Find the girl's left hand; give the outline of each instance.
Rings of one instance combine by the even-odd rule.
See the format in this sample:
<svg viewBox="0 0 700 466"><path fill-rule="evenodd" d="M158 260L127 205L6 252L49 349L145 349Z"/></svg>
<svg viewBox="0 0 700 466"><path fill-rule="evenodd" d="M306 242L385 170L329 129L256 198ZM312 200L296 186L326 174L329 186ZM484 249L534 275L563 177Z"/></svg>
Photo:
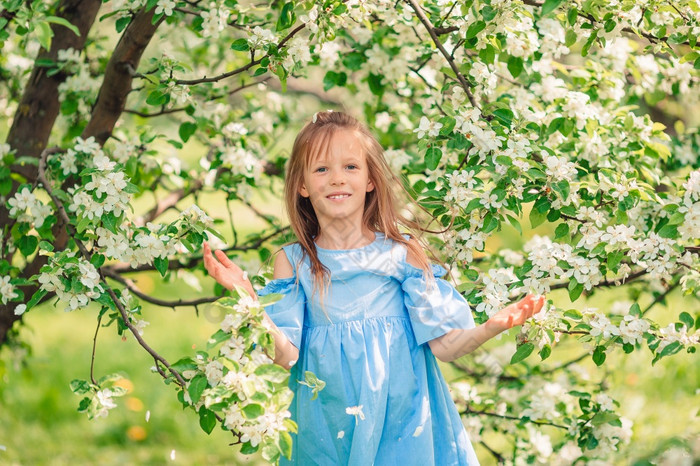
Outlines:
<svg viewBox="0 0 700 466"><path fill-rule="evenodd" d="M499 311L488 320L498 327L500 331L504 331L518 325L522 325L525 321L541 310L545 302L545 295L540 296L528 294L523 299L504 308Z"/></svg>

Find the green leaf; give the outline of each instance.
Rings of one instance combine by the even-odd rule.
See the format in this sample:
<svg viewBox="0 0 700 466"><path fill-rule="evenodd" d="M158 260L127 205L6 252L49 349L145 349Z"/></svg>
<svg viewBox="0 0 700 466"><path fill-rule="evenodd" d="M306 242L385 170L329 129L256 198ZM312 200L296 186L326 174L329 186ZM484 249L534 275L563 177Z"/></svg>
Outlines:
<svg viewBox="0 0 700 466"><path fill-rule="evenodd" d="M192 122L183 122L180 126L178 131L179 135L183 142L187 142L192 135L196 132L197 128L197 124Z"/></svg>
<svg viewBox="0 0 700 466"><path fill-rule="evenodd" d="M605 349L603 346L596 346L596 347L593 353L592 358L594 362L597 366L601 366L604 362L606 358Z"/></svg>
<svg viewBox="0 0 700 466"><path fill-rule="evenodd" d="M267 364L259 366L255 371L255 374L271 382L276 383L280 383L285 381L289 376L289 371L276 364Z"/></svg>
<svg viewBox="0 0 700 466"><path fill-rule="evenodd" d="M217 423L215 413L203 407L200 407L199 412L199 423L202 430L208 434L212 432Z"/></svg>
<svg viewBox="0 0 700 466"><path fill-rule="evenodd" d="M247 39L241 38L236 40L231 44L231 49L238 51L248 51L250 48Z"/></svg>
<svg viewBox="0 0 700 466"><path fill-rule="evenodd" d="M522 226L521 226L519 221L514 217L510 215L506 214L506 216L508 220L515 229L522 235Z"/></svg>
<svg viewBox="0 0 700 466"><path fill-rule="evenodd" d="M126 16L120 18L116 20L115 26L118 33L120 33L130 24L131 20L131 16Z"/></svg>
<svg viewBox="0 0 700 466"><path fill-rule="evenodd" d="M575 43L576 43L578 39L578 35L574 29L570 29L566 31L565 40L565 44L568 48L569 47Z"/></svg>
<svg viewBox="0 0 700 466"><path fill-rule="evenodd" d="M170 365L175 371L182 372L188 370L193 370L197 369L197 364L190 358L183 358Z"/></svg>
<svg viewBox="0 0 700 466"><path fill-rule="evenodd" d="M509 128L511 127L512 121L514 114L510 109L504 108L499 108L493 112L493 115L505 126Z"/></svg>
<svg viewBox="0 0 700 466"><path fill-rule="evenodd" d="M206 376L202 374L199 374L192 379L188 388L188 392L193 404L196 404L200 399L202 394L206 388L208 384Z"/></svg>
<svg viewBox="0 0 700 466"><path fill-rule="evenodd" d="M0 196L6 196L10 193L12 186L12 179L10 178L7 178L0 180Z"/></svg>
<svg viewBox="0 0 700 466"><path fill-rule="evenodd" d="M547 15L554 10L561 4L563 0L545 0L544 4L542 5L541 12L541 16L545 16Z"/></svg>
<svg viewBox="0 0 700 466"><path fill-rule="evenodd" d="M290 27L294 24L296 17L294 11L294 6L293 2L287 2L283 7L277 22L276 27L276 31L281 31L286 29Z"/></svg>
<svg viewBox="0 0 700 466"><path fill-rule="evenodd" d="M164 278L168 270L169 260L166 258L156 257L154 260L154 265L156 269L161 275Z"/></svg>
<svg viewBox="0 0 700 466"><path fill-rule="evenodd" d="M540 213L537 209L533 207L530 212L529 217L530 222L533 229L540 225L541 224L546 220L546 213Z"/></svg>
<svg viewBox="0 0 700 466"><path fill-rule="evenodd" d="M37 35L37 39L44 49L45 48L47 51L50 50L53 32L47 22L39 22L36 26L35 31Z"/></svg>
<svg viewBox="0 0 700 466"><path fill-rule="evenodd" d="M479 51L479 56L484 63L489 64L493 64L495 59L495 51L494 47L488 44Z"/></svg>
<svg viewBox="0 0 700 466"><path fill-rule="evenodd" d="M485 28L486 24L484 21L479 20L471 24L467 30L465 38L468 40L473 38L480 32Z"/></svg>
<svg viewBox="0 0 700 466"><path fill-rule="evenodd" d="M520 75L523 70L524 65L523 64L523 58L511 56L508 60L507 65L508 70L514 78Z"/></svg>
<svg viewBox="0 0 700 466"><path fill-rule="evenodd" d="M324 77L323 81L324 87L325 92L335 86L344 86L347 81L347 74L343 72L328 71Z"/></svg>
<svg viewBox="0 0 700 466"><path fill-rule="evenodd" d="M105 256L101 254L97 253L93 254L90 260L90 262L94 267L99 269L104 263L105 261Z"/></svg>
<svg viewBox="0 0 700 466"><path fill-rule="evenodd" d="M673 239L678 237L677 225L674 225L666 224L658 231L658 235L664 238L668 238Z"/></svg>
<svg viewBox="0 0 700 466"><path fill-rule="evenodd" d="M250 441L243 443L239 452L245 455L249 455L257 452L260 446L260 444L258 444L254 446L251 445Z"/></svg>
<svg viewBox="0 0 700 466"><path fill-rule="evenodd" d="M384 86L382 83L382 77L375 74L371 73L368 75L367 82L373 95L382 96L384 91Z"/></svg>
<svg viewBox="0 0 700 466"><path fill-rule="evenodd" d="M599 426L603 424L610 423L614 421L619 419L619 417L616 413L609 411L599 411L591 418L591 422L595 427Z"/></svg>
<svg viewBox="0 0 700 466"><path fill-rule="evenodd" d="M624 252L622 251L613 251L608 254L607 259L607 263L609 268L612 269L616 269L616 268L624 256Z"/></svg>
<svg viewBox="0 0 700 466"><path fill-rule="evenodd" d="M166 105L169 101L169 96L167 93L165 94L160 90L155 90L150 92L146 99L146 104L154 106Z"/></svg>
<svg viewBox="0 0 700 466"><path fill-rule="evenodd" d="M244 414L247 419L254 419L264 414L264 407L259 404L251 403L242 408Z"/></svg>
<svg viewBox="0 0 700 466"><path fill-rule="evenodd" d="M47 291L43 289L39 289L32 295L31 299L27 302L26 306L26 310L25 312L29 310L35 306L47 293Z"/></svg>
<svg viewBox="0 0 700 466"><path fill-rule="evenodd" d="M27 257L33 253L36 249L38 245L39 241L37 237L32 235L26 235L21 237L17 243L16 242L17 246L23 255Z"/></svg>
<svg viewBox="0 0 700 466"><path fill-rule="evenodd" d="M569 225L566 223L560 223L555 230L555 239L558 239L566 236L569 235Z"/></svg>
<svg viewBox="0 0 700 466"><path fill-rule="evenodd" d="M695 321L691 315L687 312L682 312L679 316L680 321L685 324L688 330L692 330L694 326L695 322Z"/></svg>
<svg viewBox="0 0 700 466"><path fill-rule="evenodd" d="M117 220L113 214L111 213L105 213L101 218L104 227L110 231L111 232L117 234Z"/></svg>
<svg viewBox="0 0 700 466"><path fill-rule="evenodd" d="M481 13L481 14L485 21L490 21L494 19L498 13L498 10L497 10L489 5L487 5L482 8Z"/></svg>
<svg viewBox="0 0 700 466"><path fill-rule="evenodd" d="M230 338L231 334L220 329L210 337L207 343L207 349L211 349L220 343Z"/></svg>
<svg viewBox="0 0 700 466"><path fill-rule="evenodd" d="M535 346L532 342L528 342L519 346L514 354L511 359L510 363L515 364L525 359L533 352Z"/></svg>
<svg viewBox="0 0 700 466"><path fill-rule="evenodd" d="M639 304L635 302L630 308L629 310L629 314L634 315L640 317L642 316L641 310Z"/></svg>
<svg viewBox="0 0 700 466"><path fill-rule="evenodd" d="M90 385L86 380L75 379L70 382L70 387L72 392L78 395L84 394L90 391Z"/></svg>
<svg viewBox="0 0 700 466"><path fill-rule="evenodd" d="M292 451L292 439L290 434L284 430L279 433L279 447L281 454L287 458L287 459L291 459Z"/></svg>
<svg viewBox="0 0 700 466"><path fill-rule="evenodd" d="M356 71L360 70L363 64L366 61L366 57L361 52L353 51L345 56L342 60L343 65L347 68L352 71Z"/></svg>
<svg viewBox="0 0 700 466"><path fill-rule="evenodd" d="M426 152L425 158L426 166L431 170L435 170L440 162L442 156L442 152L439 148L432 146Z"/></svg>
<svg viewBox="0 0 700 466"><path fill-rule="evenodd" d="M547 344L545 344L540 351L539 354L542 360L546 359L550 356L551 352L551 346Z"/></svg>
<svg viewBox="0 0 700 466"><path fill-rule="evenodd" d="M58 24L63 26L71 30L76 36L80 37L80 33L77 27L72 24L64 18L60 17L52 16L47 16L43 19L50 23Z"/></svg>
<svg viewBox="0 0 700 466"><path fill-rule="evenodd" d="M568 289L569 297L572 302L578 299L584 289L584 285L579 283L574 279L569 282Z"/></svg>

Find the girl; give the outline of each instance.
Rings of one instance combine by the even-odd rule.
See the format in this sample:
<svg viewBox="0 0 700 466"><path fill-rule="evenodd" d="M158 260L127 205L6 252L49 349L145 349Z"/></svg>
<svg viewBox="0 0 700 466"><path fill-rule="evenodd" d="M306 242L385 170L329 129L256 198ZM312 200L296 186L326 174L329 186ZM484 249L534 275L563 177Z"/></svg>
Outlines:
<svg viewBox="0 0 700 466"><path fill-rule="evenodd" d="M275 340L275 363L291 369L290 387L296 395L290 410L300 429L294 438L292 465L478 465L478 461L436 361L450 361L467 354L495 335L523 322L541 309L545 298L531 295L501 310L482 325L476 327L467 301L442 276L447 272L441 266L431 266L425 252L414 234L401 234L399 226L412 233L418 226L400 216L392 186L400 182L387 166L381 146L366 127L344 112L320 112L302 129L295 141L286 174L285 197L290 223L299 241L283 247L284 253L276 256L272 281L257 294L282 293L284 298L266 309ZM256 298L255 290L240 269L218 250L215 258L205 242L204 263L210 274L225 287L241 286ZM315 401L303 378L307 369L327 383Z"/></svg>

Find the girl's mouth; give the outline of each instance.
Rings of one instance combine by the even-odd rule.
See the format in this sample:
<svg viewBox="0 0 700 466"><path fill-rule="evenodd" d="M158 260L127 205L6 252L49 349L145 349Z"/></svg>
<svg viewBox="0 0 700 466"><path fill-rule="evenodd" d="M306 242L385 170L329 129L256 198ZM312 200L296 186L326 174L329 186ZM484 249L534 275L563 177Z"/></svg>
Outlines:
<svg viewBox="0 0 700 466"><path fill-rule="evenodd" d="M350 197L350 194L333 194L335 195L331 195L327 196L328 199L335 200L339 200L344 199Z"/></svg>

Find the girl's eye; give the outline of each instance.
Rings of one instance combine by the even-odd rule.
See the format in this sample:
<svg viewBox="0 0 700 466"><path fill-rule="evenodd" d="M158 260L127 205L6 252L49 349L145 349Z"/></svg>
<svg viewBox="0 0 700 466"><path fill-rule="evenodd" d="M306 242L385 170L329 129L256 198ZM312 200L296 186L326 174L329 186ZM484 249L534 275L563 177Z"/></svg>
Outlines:
<svg viewBox="0 0 700 466"><path fill-rule="evenodd" d="M316 172L323 172L327 169L324 167L320 167L316 169Z"/></svg>
<svg viewBox="0 0 700 466"><path fill-rule="evenodd" d="M351 164L346 167L352 169L356 169L358 168L357 165Z"/></svg>

